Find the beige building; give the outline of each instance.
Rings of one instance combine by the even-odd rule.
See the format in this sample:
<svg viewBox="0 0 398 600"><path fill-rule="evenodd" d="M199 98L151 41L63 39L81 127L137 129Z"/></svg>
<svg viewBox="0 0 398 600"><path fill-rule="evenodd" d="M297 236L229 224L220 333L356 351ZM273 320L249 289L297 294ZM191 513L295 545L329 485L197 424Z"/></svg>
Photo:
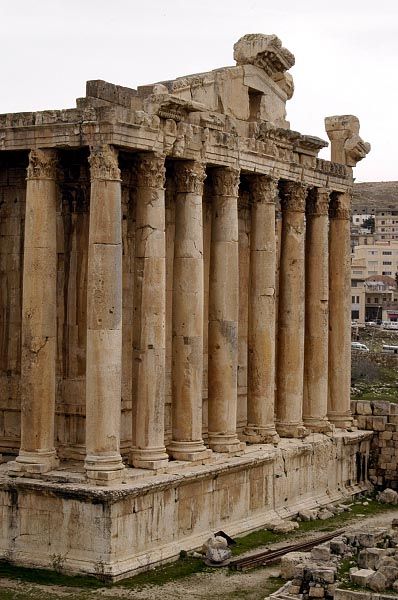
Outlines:
<svg viewBox="0 0 398 600"><path fill-rule="evenodd" d="M354 246L352 258L352 263L353 275L360 275L366 278L375 275L384 275L394 278L398 270L398 242L390 241L382 242L383 241L372 244Z"/></svg>
<svg viewBox="0 0 398 600"><path fill-rule="evenodd" d="M326 117L325 126L331 145L331 161L317 158L326 141L291 130L285 107L294 90L290 69L295 59L277 37L253 34L242 37L234 46L235 66L132 89L92 80L73 109L0 115L0 392L0 443L4 454L0 472L0 556L15 563L50 568L61 563L64 570L117 579L177 556L180 551L198 547L215 531L222 529L233 535L262 527L269 519L294 514L299 508L325 504L367 487L355 456L369 454L370 433L353 429L350 407L350 206L354 167L371 149L359 136L359 120L351 115Z"/></svg>
<svg viewBox="0 0 398 600"><path fill-rule="evenodd" d="M398 207L397 210L387 210L385 209L377 211L374 216L375 220L375 230L374 232L377 240L398 240Z"/></svg>

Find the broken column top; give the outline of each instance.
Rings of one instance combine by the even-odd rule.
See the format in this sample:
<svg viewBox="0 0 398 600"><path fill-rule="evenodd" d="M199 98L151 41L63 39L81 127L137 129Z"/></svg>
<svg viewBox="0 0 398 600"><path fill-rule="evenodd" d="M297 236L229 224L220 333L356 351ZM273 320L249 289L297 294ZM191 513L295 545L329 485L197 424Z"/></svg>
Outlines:
<svg viewBox="0 0 398 600"><path fill-rule="evenodd" d="M371 148L370 144L363 141L359 135L360 123L358 118L353 115L339 115L335 116L330 116L325 118L325 128L328 136L331 142L331 161L353 167L368 154Z"/></svg>
<svg viewBox="0 0 398 600"><path fill-rule="evenodd" d="M267 74L271 77L277 73L283 73L291 68L295 63L295 57L290 51L283 47L280 39L274 34L268 35L258 34L247 34L240 38L234 45L234 59L238 65L246 65L251 64L259 67L265 70Z"/></svg>

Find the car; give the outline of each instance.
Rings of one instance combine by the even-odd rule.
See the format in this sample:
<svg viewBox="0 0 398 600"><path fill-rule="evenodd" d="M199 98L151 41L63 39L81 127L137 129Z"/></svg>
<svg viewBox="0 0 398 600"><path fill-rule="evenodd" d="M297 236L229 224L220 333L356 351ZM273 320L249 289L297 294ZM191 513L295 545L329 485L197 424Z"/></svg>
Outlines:
<svg viewBox="0 0 398 600"><path fill-rule="evenodd" d="M370 351L367 345L364 344L359 342L352 342L351 345L351 349L360 351L364 352L368 352Z"/></svg>

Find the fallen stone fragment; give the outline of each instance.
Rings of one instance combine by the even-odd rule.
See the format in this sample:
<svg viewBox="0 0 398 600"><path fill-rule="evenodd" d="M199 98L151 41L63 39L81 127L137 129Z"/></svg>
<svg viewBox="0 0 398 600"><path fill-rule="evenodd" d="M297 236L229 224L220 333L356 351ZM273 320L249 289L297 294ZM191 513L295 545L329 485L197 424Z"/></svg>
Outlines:
<svg viewBox="0 0 398 600"><path fill-rule="evenodd" d="M367 586L370 579L375 573L375 571L371 569L360 569L352 573L350 573L350 580L354 583L361 586Z"/></svg>
<svg viewBox="0 0 398 600"><path fill-rule="evenodd" d="M387 581L384 575L381 573L377 571L370 577L367 583L367 586L373 591L378 592L382 592L386 590L387 586Z"/></svg>
<svg viewBox="0 0 398 600"><path fill-rule="evenodd" d="M393 504L397 504L398 502L398 493L390 488L387 488L381 492L377 495L377 500L382 503Z"/></svg>

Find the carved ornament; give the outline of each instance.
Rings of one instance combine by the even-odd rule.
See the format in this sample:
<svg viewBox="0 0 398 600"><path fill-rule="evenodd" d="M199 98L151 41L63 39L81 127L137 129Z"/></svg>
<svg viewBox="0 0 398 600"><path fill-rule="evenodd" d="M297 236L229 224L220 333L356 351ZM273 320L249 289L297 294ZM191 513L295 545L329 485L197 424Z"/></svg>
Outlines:
<svg viewBox="0 0 398 600"><path fill-rule="evenodd" d="M254 175L249 177L249 182L251 199L253 203L275 204L278 191L278 180L267 175Z"/></svg>
<svg viewBox="0 0 398 600"><path fill-rule="evenodd" d="M110 145L106 144L101 146L91 148L89 159L91 180L98 179L102 180L121 181L121 176L118 164L118 151Z"/></svg>
<svg viewBox="0 0 398 600"><path fill-rule="evenodd" d="M135 175L137 187L161 189L165 188L165 157L153 154L143 154L139 156L135 166Z"/></svg>
<svg viewBox="0 0 398 600"><path fill-rule="evenodd" d="M279 184L282 212L300 212L304 213L305 211L307 192L308 186L300 182L284 181Z"/></svg>
<svg viewBox="0 0 398 600"><path fill-rule="evenodd" d="M343 220L350 221L351 217L351 195L347 193L332 192L330 200L329 211L329 215L330 219L338 219Z"/></svg>
<svg viewBox="0 0 398 600"><path fill-rule="evenodd" d="M27 170L27 179L56 179L57 161L57 154L56 150L50 149L43 150L41 149L35 149L30 151L29 158L29 164Z"/></svg>
<svg viewBox="0 0 398 600"><path fill-rule="evenodd" d="M329 211L330 191L325 188L311 188L308 195L306 206L306 212L307 216L327 216Z"/></svg>
<svg viewBox="0 0 398 600"><path fill-rule="evenodd" d="M203 193L203 187L206 176L205 167L202 163L194 161L192 162L185 161L175 163L175 175L176 189L177 193L192 193L202 195Z"/></svg>
<svg viewBox="0 0 398 600"><path fill-rule="evenodd" d="M229 167L220 167L212 170L212 181L213 185L214 193L219 196L230 196L237 197L240 180L240 171L236 169Z"/></svg>

